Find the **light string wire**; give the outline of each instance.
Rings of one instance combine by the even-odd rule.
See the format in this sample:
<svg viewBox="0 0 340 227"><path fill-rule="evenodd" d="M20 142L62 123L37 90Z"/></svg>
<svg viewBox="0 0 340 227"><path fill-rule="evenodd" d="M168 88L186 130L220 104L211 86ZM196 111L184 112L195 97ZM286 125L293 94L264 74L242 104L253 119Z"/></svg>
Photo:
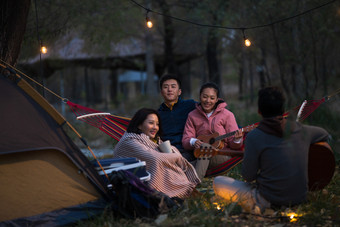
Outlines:
<svg viewBox="0 0 340 227"><path fill-rule="evenodd" d="M214 25L204 24L176 17L169 15L164 14L153 10L142 5L134 0L129 0L138 6L144 9L148 12L152 12L152 13L156 14L176 20L184 22L203 27L208 27L225 29L244 30L242 31L247 30L265 27L270 26L287 21L311 12L328 5L333 3L338 0L332 0L330 1L305 11L289 17L277 20L273 22L265 24L247 27L231 27L218 25Z"/></svg>

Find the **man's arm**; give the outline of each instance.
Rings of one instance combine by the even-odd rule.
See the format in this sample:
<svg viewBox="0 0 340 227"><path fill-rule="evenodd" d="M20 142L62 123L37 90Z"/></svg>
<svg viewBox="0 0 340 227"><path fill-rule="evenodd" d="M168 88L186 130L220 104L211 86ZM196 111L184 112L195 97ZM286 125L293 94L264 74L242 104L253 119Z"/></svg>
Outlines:
<svg viewBox="0 0 340 227"><path fill-rule="evenodd" d="M311 144L319 142L328 141L330 137L329 133L324 129L320 127L315 126L311 126L305 125L304 126L308 131L310 134L311 140Z"/></svg>

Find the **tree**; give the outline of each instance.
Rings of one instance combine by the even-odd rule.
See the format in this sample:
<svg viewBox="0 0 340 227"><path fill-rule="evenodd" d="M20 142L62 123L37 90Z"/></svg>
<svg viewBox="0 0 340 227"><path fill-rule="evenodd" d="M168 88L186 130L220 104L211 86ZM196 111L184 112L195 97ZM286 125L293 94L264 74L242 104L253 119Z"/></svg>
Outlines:
<svg viewBox="0 0 340 227"><path fill-rule="evenodd" d="M0 21L0 55L1 59L11 65L16 65L17 61L20 51L25 32L28 14L30 7L30 0L15 0L17 1L9 0L2 0L0 3L0 10L1 14Z"/></svg>

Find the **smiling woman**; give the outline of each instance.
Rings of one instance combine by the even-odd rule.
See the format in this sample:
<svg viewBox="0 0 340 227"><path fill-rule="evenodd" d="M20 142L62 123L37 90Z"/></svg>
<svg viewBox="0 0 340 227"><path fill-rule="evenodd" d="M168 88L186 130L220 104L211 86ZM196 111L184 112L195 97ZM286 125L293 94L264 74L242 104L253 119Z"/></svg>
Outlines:
<svg viewBox="0 0 340 227"><path fill-rule="evenodd" d="M219 89L217 85L213 83L205 83L200 90L200 102L196 107L196 109L189 113L187 121L184 130L182 141L183 147L188 150L199 149L204 142L208 144L208 141L204 141L201 137L209 137L209 135L216 134L223 135L234 131L236 132L233 136L225 138L224 140L219 143L219 148L239 149L242 145L242 132L238 127L233 113L226 109L227 103L219 98ZM198 175L201 179L206 175L206 170L227 161L231 157L218 155L211 158L211 160L205 159L198 159L195 164L195 167Z"/></svg>
<svg viewBox="0 0 340 227"><path fill-rule="evenodd" d="M158 118L156 114L149 114L147 117L139 127L138 125L138 129L139 129L145 134L148 136L149 136L149 138L154 140L159 130L159 122Z"/></svg>
<svg viewBox="0 0 340 227"><path fill-rule="evenodd" d="M133 157L146 162L146 169L151 175L151 179L147 183L153 188L168 195L170 197L176 197L184 199L190 196L194 190L196 186L200 181L193 166L183 157L176 147L171 146L171 153L163 153L158 146L164 142L160 138L161 131L158 112L152 109L142 108L133 117L125 133L116 146L114 150L114 157L120 158Z"/></svg>

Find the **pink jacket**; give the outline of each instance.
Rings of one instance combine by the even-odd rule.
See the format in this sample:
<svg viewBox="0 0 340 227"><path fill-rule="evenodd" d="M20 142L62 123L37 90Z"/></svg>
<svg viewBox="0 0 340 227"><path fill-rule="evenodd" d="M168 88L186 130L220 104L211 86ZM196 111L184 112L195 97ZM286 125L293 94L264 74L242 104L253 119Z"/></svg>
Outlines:
<svg viewBox="0 0 340 227"><path fill-rule="evenodd" d="M239 129L237 124L233 113L226 109L227 104L223 100L219 100L219 104L213 113L208 119L200 104L196 104L196 109L190 112L187 119L183 134L182 141L183 147L188 150L192 150L193 148L190 143L190 138L196 138L200 135L208 135L212 134L216 132L222 135L235 131ZM225 144L224 148L232 146L235 149L242 147L242 143L236 145L233 141L233 137L224 138Z"/></svg>

